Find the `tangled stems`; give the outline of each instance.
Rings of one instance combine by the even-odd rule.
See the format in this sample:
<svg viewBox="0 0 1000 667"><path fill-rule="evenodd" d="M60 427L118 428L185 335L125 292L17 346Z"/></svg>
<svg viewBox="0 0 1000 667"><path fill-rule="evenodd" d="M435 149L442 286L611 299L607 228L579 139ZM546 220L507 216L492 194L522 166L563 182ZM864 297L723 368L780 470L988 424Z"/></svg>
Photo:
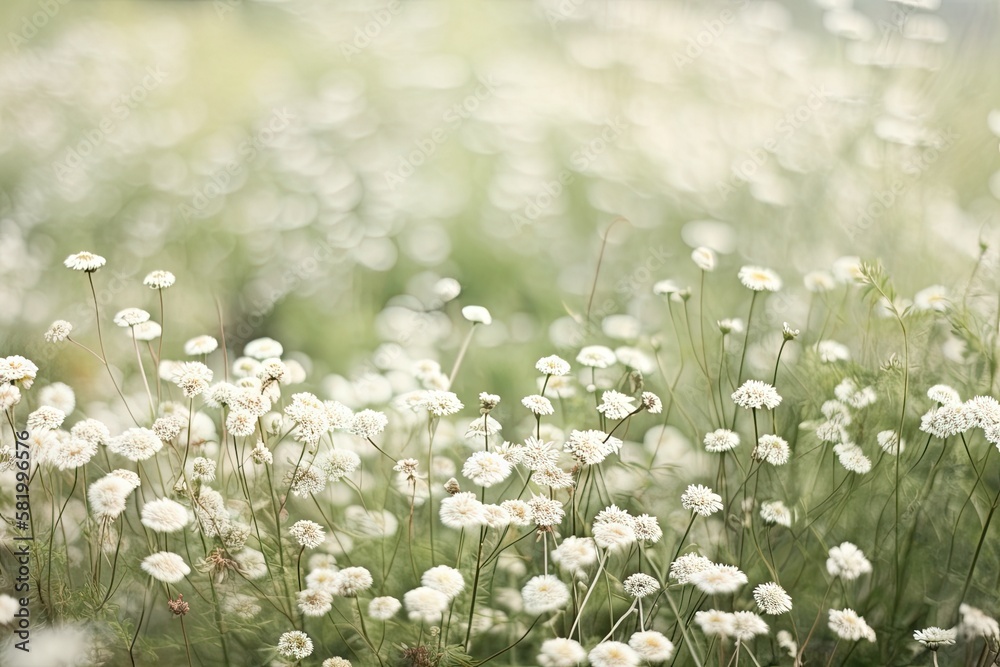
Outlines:
<svg viewBox="0 0 1000 667"><path fill-rule="evenodd" d="M87 274L91 290L95 308L95 319L101 352L101 359L115 388L125 407L129 415L138 427L139 424L132 412L122 392L115 379L107 360L107 356L104 345L100 321L101 321L98 300L95 286L93 280L93 273L88 271Z"/></svg>

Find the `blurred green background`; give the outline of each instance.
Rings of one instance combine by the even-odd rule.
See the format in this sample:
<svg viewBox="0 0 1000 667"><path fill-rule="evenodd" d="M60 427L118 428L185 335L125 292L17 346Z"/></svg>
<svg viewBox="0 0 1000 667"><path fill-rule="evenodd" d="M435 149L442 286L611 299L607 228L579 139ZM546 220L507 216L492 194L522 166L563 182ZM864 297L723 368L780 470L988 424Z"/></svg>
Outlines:
<svg viewBox="0 0 1000 667"><path fill-rule="evenodd" d="M771 324L802 317L808 300L796 273L827 267L840 255L882 256L903 293L966 279L980 239L992 241L999 201L1000 83L991 64L1000 61L997 2L951 2L934 11L894 3L660 2L249 2L110 2L21 0L0 7L5 37L0 72L0 349L46 358L40 335L55 317L71 320L84 339L94 331L84 279L60 265L67 254L86 248L109 258L98 278L107 315L132 304L157 312L153 294L140 285L145 272L164 267L179 277L168 297L167 357L180 355L186 337L219 331L218 305L234 354L248 339L267 334L311 358L318 373L358 374L378 344L400 340L408 348L457 348L464 331L441 317L417 326L411 313L436 308L432 285L442 275L459 279L464 293L445 309L454 323L460 304L485 304L498 321L480 335L470 390L501 389L511 378L510 358L562 349L573 326L561 317L585 311L604 232L619 215L602 263L592 319L618 312L639 316L647 332L665 331L664 308L650 292L655 280L695 281L689 248L707 244L722 253L726 283L743 262L773 265L790 287L767 305ZM709 318L741 315L721 296L708 304ZM997 264L991 249L981 278Z"/></svg>

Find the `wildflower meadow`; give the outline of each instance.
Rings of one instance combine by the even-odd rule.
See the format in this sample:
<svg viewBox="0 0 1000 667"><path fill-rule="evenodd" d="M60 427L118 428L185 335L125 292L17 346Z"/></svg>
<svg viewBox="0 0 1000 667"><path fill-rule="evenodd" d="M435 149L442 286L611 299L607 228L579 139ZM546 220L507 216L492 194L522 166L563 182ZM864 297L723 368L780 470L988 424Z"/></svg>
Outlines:
<svg viewBox="0 0 1000 667"><path fill-rule="evenodd" d="M633 667L641 666L1000 666L1000 226L1000 16L995 3L734 0L708 3L568 0L504 3L317 2L85 3L16 2L0 10L8 44L0 56L0 666Z"/></svg>

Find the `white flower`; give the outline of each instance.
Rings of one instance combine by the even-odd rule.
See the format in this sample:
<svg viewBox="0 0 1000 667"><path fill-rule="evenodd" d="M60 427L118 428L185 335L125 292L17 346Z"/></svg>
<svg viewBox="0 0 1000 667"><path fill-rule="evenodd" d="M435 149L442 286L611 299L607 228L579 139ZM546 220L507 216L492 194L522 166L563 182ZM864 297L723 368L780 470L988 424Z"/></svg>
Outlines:
<svg viewBox="0 0 1000 667"><path fill-rule="evenodd" d="M735 631L735 616L731 613L713 609L706 611L698 611L695 615L695 621L706 635L714 635L722 637L728 637L733 635Z"/></svg>
<svg viewBox="0 0 1000 667"><path fill-rule="evenodd" d="M19 355L13 355L0 359L0 384L5 380L11 383L19 382L24 389L30 389L35 379L39 369L31 360Z"/></svg>
<svg viewBox="0 0 1000 667"><path fill-rule="evenodd" d="M681 289L674 280L662 280L655 283L652 290L655 295L662 296L667 296L675 294L681 291Z"/></svg>
<svg viewBox="0 0 1000 667"><path fill-rule="evenodd" d="M289 529L289 534L302 546L309 548L314 548L322 544L325 539L325 534L321 526L317 523L307 520L301 520L294 523Z"/></svg>
<svg viewBox="0 0 1000 667"><path fill-rule="evenodd" d="M268 337L264 337L248 342L244 347L243 355L258 360L263 360L273 358L280 358L284 351L283 346L277 341Z"/></svg>
<svg viewBox="0 0 1000 667"><path fill-rule="evenodd" d="M717 321L717 325L721 333L725 335L732 333L742 333L745 329L742 319L738 318L726 318Z"/></svg>
<svg viewBox="0 0 1000 667"><path fill-rule="evenodd" d="M576 667L587 659L587 654L584 648L575 640L562 638L552 638L542 642L537 660L541 667Z"/></svg>
<svg viewBox="0 0 1000 667"><path fill-rule="evenodd" d="M625 418L635 411L634 398L614 390L609 390L602 393L602 402L597 408L607 419L616 420L620 420Z"/></svg>
<svg viewBox="0 0 1000 667"><path fill-rule="evenodd" d="M369 602L368 609L368 614L371 619L384 621L393 617L401 609L402 604L398 599L388 596L375 597Z"/></svg>
<svg viewBox="0 0 1000 667"><path fill-rule="evenodd" d="M933 651L941 647L956 644L957 629L943 629L939 627L933 626L928 628L914 632L913 638L917 641Z"/></svg>
<svg viewBox="0 0 1000 667"><path fill-rule="evenodd" d="M715 566L708 558L696 553L690 553L679 556L671 565L669 574L670 578L675 580L680 584L685 584L690 583L692 576Z"/></svg>
<svg viewBox="0 0 1000 667"><path fill-rule="evenodd" d="M535 394L523 397L521 400L522 405L537 416L544 416L554 414L554 408L550 400L540 395Z"/></svg>
<svg viewBox="0 0 1000 667"><path fill-rule="evenodd" d="M29 431L44 429L54 430L59 428L63 422L66 416L65 412L59 409L48 406L42 406L37 409L28 415L26 422Z"/></svg>
<svg viewBox="0 0 1000 667"><path fill-rule="evenodd" d="M749 611L738 611L733 613L733 628L732 635L737 641L746 642L758 635L768 634L769 629L766 623L761 617L754 613Z"/></svg>
<svg viewBox="0 0 1000 667"><path fill-rule="evenodd" d="M761 517L766 523L782 525L786 527L790 527L792 522L792 514L782 501L767 501L762 503L760 513Z"/></svg>
<svg viewBox="0 0 1000 667"><path fill-rule="evenodd" d="M785 630L782 630L777 633L776 637L779 647L785 649L789 657L795 658L798 653L798 644L792 637L791 633Z"/></svg>
<svg viewBox="0 0 1000 667"><path fill-rule="evenodd" d="M709 488L702 485L689 485L681 497L682 505L685 509L690 510L701 516L709 516L723 509L722 499L720 495L715 493Z"/></svg>
<svg viewBox="0 0 1000 667"><path fill-rule="evenodd" d="M141 564L141 568L151 576L159 581L167 583L176 583L180 581L191 572L190 567L186 564L181 556L175 553L164 551L151 554L144 559Z"/></svg>
<svg viewBox="0 0 1000 667"><path fill-rule="evenodd" d="M388 424L388 419L384 413L377 411L366 409L354 414L348 428L349 432L366 439L374 437L382 433Z"/></svg>
<svg viewBox="0 0 1000 667"><path fill-rule="evenodd" d="M713 271L716 267L717 263L717 258L715 253L712 249L705 247L698 247L691 253L691 258L698 268L707 272Z"/></svg>
<svg viewBox="0 0 1000 667"><path fill-rule="evenodd" d="M427 623L437 623L450 603L450 599L443 592L424 586L422 586L409 591L404 594L404 603L411 621Z"/></svg>
<svg viewBox="0 0 1000 667"><path fill-rule="evenodd" d="M466 461L463 467L462 474L479 486L488 488L505 480L512 472L512 465L505 459L497 453L486 451L479 451L471 455Z"/></svg>
<svg viewBox="0 0 1000 667"><path fill-rule="evenodd" d="M586 537L566 536L561 542L558 547L551 552L553 562L566 572L575 572L590 566L597 562L598 555L593 538Z"/></svg>
<svg viewBox="0 0 1000 667"><path fill-rule="evenodd" d="M540 358L536 363L535 367L537 371L544 375L563 376L569 373L571 368L569 363L555 355Z"/></svg>
<svg viewBox="0 0 1000 667"><path fill-rule="evenodd" d="M455 299L461 292L461 285L455 278L446 277L438 280L434 286L434 293L441 301L446 303Z"/></svg>
<svg viewBox="0 0 1000 667"><path fill-rule="evenodd" d="M995 619L989 616L979 609L963 603L960 607L961 621L958 627L964 638L969 640L982 637L995 641L1000 641L1000 623Z"/></svg>
<svg viewBox="0 0 1000 667"><path fill-rule="evenodd" d="M141 523L155 532L168 533L175 532L187 525L190 519L187 509L179 503L167 498L149 501L143 507L141 513Z"/></svg>
<svg viewBox="0 0 1000 667"><path fill-rule="evenodd" d="M148 312L135 307L122 310L117 313L114 318L114 323L121 327L133 327L143 323L149 320L150 316Z"/></svg>
<svg viewBox="0 0 1000 667"><path fill-rule="evenodd" d="M337 572L331 585L332 593L339 596L346 597L356 597L358 594L367 590L373 585L373 578L369 570L363 567L347 567Z"/></svg>
<svg viewBox="0 0 1000 667"><path fill-rule="evenodd" d="M21 399L21 393L19 388L13 384L0 383L0 411L5 411L20 403Z"/></svg>
<svg viewBox="0 0 1000 667"><path fill-rule="evenodd" d="M656 518L647 514L643 514L634 518L632 522L632 526L635 532L637 540L650 543L656 543L662 538L662 530L659 526Z"/></svg>
<svg viewBox="0 0 1000 667"><path fill-rule="evenodd" d="M63 320L55 320L50 326L43 336L46 341L55 343L65 341L71 334L73 326L70 322Z"/></svg>
<svg viewBox="0 0 1000 667"><path fill-rule="evenodd" d="M895 430L886 430L878 433L876 439L879 445L887 454L896 455L905 450L905 440L901 443Z"/></svg>
<svg viewBox="0 0 1000 667"><path fill-rule="evenodd" d="M483 506L474 493L468 492L460 492L443 499L440 504L439 514L443 524L454 529L459 529L480 526L485 523L485 516Z"/></svg>
<svg viewBox="0 0 1000 667"><path fill-rule="evenodd" d="M601 431L595 430L588 430L584 431L572 430L564 447L565 451L571 454L581 462L587 465L595 465L600 463L609 455L619 450L622 445L622 441Z"/></svg>
<svg viewBox="0 0 1000 667"><path fill-rule="evenodd" d="M756 603L762 612L773 615L779 615L787 612L792 609L792 600L785 590L779 584L772 582L757 585L753 592L753 596Z"/></svg>
<svg viewBox="0 0 1000 667"><path fill-rule="evenodd" d="M748 581L746 575L735 566L713 563L708 567L690 575L689 581L705 594L712 595L733 593Z"/></svg>
<svg viewBox="0 0 1000 667"><path fill-rule="evenodd" d="M199 395L209 388L214 373L204 364L200 362L183 362L174 367L172 380L183 392L185 397L191 398Z"/></svg>
<svg viewBox="0 0 1000 667"><path fill-rule="evenodd" d="M557 525L562 522L565 515L562 502L539 495L534 495L528 503L531 512L531 516L536 525L540 527L548 527Z"/></svg>
<svg viewBox="0 0 1000 667"><path fill-rule="evenodd" d="M839 283L858 283L865 279L862 270L862 264L859 256L842 256L835 261L832 266L833 275Z"/></svg>
<svg viewBox="0 0 1000 667"><path fill-rule="evenodd" d="M537 615L560 609L566 606L570 599L570 594L566 585L556 577L552 575L538 575L529 580L522 590L522 596L524 603L524 611L531 615Z"/></svg>
<svg viewBox="0 0 1000 667"><path fill-rule="evenodd" d="M787 442L781 437L771 434L761 435L758 441L758 445L752 453L752 458L765 461L770 464L775 466L787 463L790 457L790 449Z"/></svg>
<svg viewBox="0 0 1000 667"><path fill-rule="evenodd" d="M207 335L200 335L187 341L184 346L185 354L192 356L206 355L214 351L218 348L218 342L214 337Z"/></svg>
<svg viewBox="0 0 1000 667"><path fill-rule="evenodd" d="M942 439L962 433L972 428L975 423L975 416L966 403L950 403L933 408L922 416L920 430Z"/></svg>
<svg viewBox="0 0 1000 667"><path fill-rule="evenodd" d="M163 443L152 430L144 428L130 428L124 433L110 440L107 444L108 449L129 459L136 462L148 459L162 449Z"/></svg>
<svg viewBox="0 0 1000 667"><path fill-rule="evenodd" d="M588 657L592 667L637 667L641 661L641 656L627 644L615 641L607 641L599 644L589 652Z"/></svg>
<svg viewBox="0 0 1000 667"><path fill-rule="evenodd" d="M875 631L867 625L863 617L858 616L854 610L849 609L837 610L833 609L829 610L829 627L838 637L851 641L866 639L871 642L875 641Z"/></svg>
<svg viewBox="0 0 1000 667"><path fill-rule="evenodd" d="M843 543L830 549L826 565L828 572L833 576L838 576L845 580L855 580L863 574L873 571L871 564L865 557L862 551L855 544L848 542Z"/></svg>
<svg viewBox="0 0 1000 667"><path fill-rule="evenodd" d="M453 392L441 390L427 390L420 393L416 409L425 410L431 414L438 417L447 416L454 414L462 410L464 406L458 398Z"/></svg>
<svg viewBox="0 0 1000 667"><path fill-rule="evenodd" d="M740 269L738 276L741 283L747 288L753 291L776 291L782 288L782 282L777 273L770 269L756 266L745 266Z"/></svg>
<svg viewBox="0 0 1000 667"><path fill-rule="evenodd" d="M622 523L610 522L608 523L595 524L593 530L593 535L595 543L602 548L608 550L613 550L622 549L636 542L637 538L634 529L630 523Z"/></svg>
<svg viewBox="0 0 1000 667"><path fill-rule="evenodd" d="M633 633L627 644L639 654L641 658L651 663L668 661L674 654L674 644L660 632L650 630Z"/></svg>
<svg viewBox="0 0 1000 667"><path fill-rule="evenodd" d="M872 462L863 452L860 447L851 443L842 443L837 445L833 448L842 466L849 471L859 474L866 474L872 469Z"/></svg>
<svg viewBox="0 0 1000 667"><path fill-rule="evenodd" d="M949 404L962 402L959 393L954 389L948 385L938 384L929 388L927 392L928 398L940 404Z"/></svg>
<svg viewBox="0 0 1000 667"><path fill-rule="evenodd" d="M643 573L635 573L626 578L623 583L623 588L625 592L634 598L644 598L658 591L660 587L658 581L651 576Z"/></svg>
<svg viewBox="0 0 1000 667"><path fill-rule="evenodd" d="M598 345L593 345L582 348L576 358L577 362L584 366L595 368L606 368L615 363L616 359L615 353L609 347Z"/></svg>
<svg viewBox="0 0 1000 667"><path fill-rule="evenodd" d="M330 592L321 589L313 588L308 588L297 593L297 601L299 609L305 616L314 617L319 617L323 616L332 609L332 602L333 598Z"/></svg>
<svg viewBox="0 0 1000 667"><path fill-rule="evenodd" d="M719 453L731 450L740 445L740 438L738 434L728 429L718 429L713 432L706 434L703 441L707 452L714 453Z"/></svg>
<svg viewBox="0 0 1000 667"><path fill-rule="evenodd" d="M161 336L162 332L162 327L157 323L152 321L148 321L139 324L128 329L127 333L136 341L150 341L155 340Z"/></svg>
<svg viewBox="0 0 1000 667"><path fill-rule="evenodd" d="M312 641L306 633L299 631L290 631L282 634L279 639L277 646L277 650L279 654L287 658L293 658L297 660L301 660L312 654L314 646Z"/></svg>
<svg viewBox="0 0 1000 667"><path fill-rule="evenodd" d="M914 297L914 308L923 311L933 310L939 312L944 312L948 310L951 303L948 290L944 287L939 285L935 285L917 292Z"/></svg>
<svg viewBox="0 0 1000 667"><path fill-rule="evenodd" d="M735 404L746 409L773 409L781 403L782 398L772 385L758 380L748 380L730 396Z"/></svg>
<svg viewBox="0 0 1000 667"><path fill-rule="evenodd" d="M148 274L144 279L143 284L152 289L165 289L171 287L175 282L175 276L171 272L163 270L154 270Z"/></svg>
<svg viewBox="0 0 1000 667"><path fill-rule="evenodd" d="M462 308L462 316L467 320L475 324L480 324L489 325L492 321L492 317L489 311L485 308L481 306L470 305Z"/></svg>
<svg viewBox="0 0 1000 667"><path fill-rule="evenodd" d="M105 265L106 261L104 257L85 251L81 251L67 257L64 263L65 267L75 270L91 273L96 271Z"/></svg>

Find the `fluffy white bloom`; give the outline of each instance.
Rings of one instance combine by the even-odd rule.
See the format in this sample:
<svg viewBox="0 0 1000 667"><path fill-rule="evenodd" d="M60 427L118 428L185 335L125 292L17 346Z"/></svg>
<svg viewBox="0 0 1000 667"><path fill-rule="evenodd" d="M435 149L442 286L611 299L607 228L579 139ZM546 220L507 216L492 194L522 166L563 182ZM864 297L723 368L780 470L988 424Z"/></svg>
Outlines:
<svg viewBox="0 0 1000 667"><path fill-rule="evenodd" d="M283 354L284 350L282 345L277 341L268 337L264 337L248 342L244 347L243 355L258 360L263 360L273 358L280 358Z"/></svg>
<svg viewBox="0 0 1000 667"><path fill-rule="evenodd" d="M712 609L714 610L700 611L696 612L695 617L695 621L704 634L711 636L728 637L732 636L735 632L735 617L732 613Z"/></svg>
<svg viewBox="0 0 1000 667"><path fill-rule="evenodd" d="M623 588L625 592L634 598L644 598L658 591L660 587L658 581L651 576L643 573L635 573L626 578L623 583Z"/></svg>
<svg viewBox="0 0 1000 667"><path fill-rule="evenodd" d="M607 641L599 644L589 652L588 657L592 667L637 667L641 661L641 656L627 644L614 641Z"/></svg>
<svg viewBox="0 0 1000 667"><path fill-rule="evenodd" d="M587 430L583 431L573 430L564 447L565 451L571 454L582 463L588 465L595 465L600 463L609 455L619 450L622 445L622 441L601 431L595 430Z"/></svg>
<svg viewBox="0 0 1000 667"><path fill-rule="evenodd" d="M325 533L319 524L308 520L299 520L292 525L289 529L289 534L302 546L309 548L314 548L322 544L325 539Z"/></svg>
<svg viewBox="0 0 1000 667"><path fill-rule="evenodd" d="M798 652L798 644L792 637L791 633L785 630L782 630L777 633L776 637L779 647L785 649L788 656L793 658L797 656Z"/></svg>
<svg viewBox="0 0 1000 667"><path fill-rule="evenodd" d="M528 502L531 512L532 519L538 527L548 527L560 524L565 516L562 502L539 495L533 495L532 499Z"/></svg>
<svg viewBox="0 0 1000 667"><path fill-rule="evenodd" d="M760 514L762 519L767 523L781 525L786 527L790 527L793 519L791 511L780 501L766 501L761 504Z"/></svg>
<svg viewBox="0 0 1000 667"><path fill-rule="evenodd" d="M316 588L308 588L297 593L297 603L300 610L305 616L314 617L319 617L323 616L332 609L332 604L333 598L330 592Z"/></svg>
<svg viewBox="0 0 1000 667"><path fill-rule="evenodd" d="M643 407L651 414L659 414L662 410L662 400L655 394L649 391L641 393L640 401Z"/></svg>
<svg viewBox="0 0 1000 667"><path fill-rule="evenodd" d="M468 492L460 492L445 498L441 501L439 513L442 523L450 528L459 529L481 526L485 523L485 516L483 506L474 493Z"/></svg>
<svg viewBox="0 0 1000 667"><path fill-rule="evenodd" d="M541 646L537 661L541 667L576 667L587 659L587 652L576 640L561 638L546 639Z"/></svg>
<svg viewBox="0 0 1000 667"><path fill-rule="evenodd" d="M965 403L952 403L933 408L922 416L920 430L941 439L948 438L971 429L974 425L974 414Z"/></svg>
<svg viewBox="0 0 1000 667"><path fill-rule="evenodd" d="M748 380L731 395L732 401L740 407L747 409L773 409L781 403L782 398L772 385L758 380Z"/></svg>
<svg viewBox="0 0 1000 667"><path fill-rule="evenodd" d="M124 433L110 440L107 445L108 449L133 461L143 461L150 458L162 449L163 443L152 430L143 428L130 428Z"/></svg>
<svg viewBox="0 0 1000 667"><path fill-rule="evenodd" d="M382 433L388 424L388 419L384 413L378 411L365 409L353 415L348 431L363 438L372 438Z"/></svg>
<svg viewBox="0 0 1000 667"><path fill-rule="evenodd" d="M704 438L704 443L706 451L712 453L719 453L731 450L740 445L740 439L739 435L732 431L727 429L718 429L710 433L707 433Z"/></svg>
<svg viewBox="0 0 1000 667"><path fill-rule="evenodd" d="M61 470L67 470L79 468L87 464L97 452L97 444L71 435L63 431L58 433L57 445L51 455L52 462Z"/></svg>
<svg viewBox="0 0 1000 667"><path fill-rule="evenodd" d="M114 474L110 474L91 483L88 489L88 498L90 502L90 509L97 518L107 518L112 519L118 516L125 510L127 497L134 490L134 486L129 482Z"/></svg>
<svg viewBox="0 0 1000 667"><path fill-rule="evenodd" d="M512 465L505 459L497 453L486 451L479 451L471 455L466 461L463 467L462 474L479 486L490 487L505 480L512 473Z"/></svg>
<svg viewBox="0 0 1000 667"><path fill-rule="evenodd" d="M765 461L770 464L775 466L787 463L790 457L790 449L787 442L781 437L771 434L761 435L758 441L758 445L752 454L752 458Z"/></svg>
<svg viewBox="0 0 1000 667"><path fill-rule="evenodd" d="M878 433L876 437L877 442L882 450L891 455L896 455L905 450L905 440L901 443L895 430L886 430Z"/></svg>
<svg viewBox="0 0 1000 667"><path fill-rule="evenodd" d="M66 416L65 412L56 408L48 406L42 406L29 414L26 421L29 431L44 429L54 430L59 428L63 422Z"/></svg>
<svg viewBox="0 0 1000 667"><path fill-rule="evenodd" d="M210 354L218 348L218 342L214 337L207 335L201 335L188 340L184 346L185 354L192 356L197 356Z"/></svg>
<svg viewBox="0 0 1000 667"><path fill-rule="evenodd" d="M563 376L569 373L571 368L569 363L556 355L552 355L546 357L540 358L536 363L535 367L538 372L544 375Z"/></svg>
<svg viewBox="0 0 1000 667"><path fill-rule="evenodd" d="M914 296L914 308L918 310L925 311L933 310L939 312L946 312L950 307L951 303L948 288L939 285L935 285L917 292Z"/></svg>
<svg viewBox="0 0 1000 667"><path fill-rule="evenodd" d="M532 394L521 399L522 405L534 414L538 416L545 416L554 414L554 407L549 399L537 394Z"/></svg>
<svg viewBox="0 0 1000 667"><path fill-rule="evenodd" d="M691 259L696 265L700 269L707 272L713 271L716 267L717 263L716 253L712 249L705 247L699 247L694 249L691 255Z"/></svg>
<svg viewBox="0 0 1000 667"><path fill-rule="evenodd" d="M367 590L373 585L373 578L369 570L363 567L347 567L337 572L331 585L332 593L339 596L346 597L356 597L358 594Z"/></svg>
<svg viewBox="0 0 1000 667"><path fill-rule="evenodd" d="M929 388L927 392L928 398L940 404L949 404L962 402L959 393L949 385L938 384Z"/></svg>
<svg viewBox="0 0 1000 667"><path fill-rule="evenodd" d="M660 632L649 630L634 633L630 638L628 643L630 647L638 653L642 659L650 663L665 662L673 656L675 645Z"/></svg>
<svg viewBox="0 0 1000 667"><path fill-rule="evenodd" d="M81 251L67 257L64 263L65 267L75 270L91 273L97 271L106 264L106 258L87 251Z"/></svg>
<svg viewBox="0 0 1000 667"><path fill-rule="evenodd" d="M489 325L492 321L492 317L489 311L484 307L480 306L470 305L462 308L462 316L467 320L475 324L480 324Z"/></svg>
<svg viewBox="0 0 1000 667"><path fill-rule="evenodd" d="M762 612L773 615L777 615L785 613L792 609L792 600L785 590L778 584L773 582L769 582L756 586L753 592L753 596L756 603Z"/></svg>
<svg viewBox="0 0 1000 667"><path fill-rule="evenodd" d="M606 368L614 364L617 359L614 352L609 347L598 345L593 345L582 348L576 358L576 361L582 365L593 368Z"/></svg>
<svg viewBox="0 0 1000 667"><path fill-rule="evenodd" d="M554 575L540 575L534 577L527 582L521 591L524 604L524 611L531 615L537 615L560 609L566 606L570 599L570 594L566 585Z"/></svg>
<svg viewBox="0 0 1000 667"><path fill-rule="evenodd" d="M186 564L181 556L173 552L161 551L148 556L141 562L141 568L151 576L159 581L167 583L176 583L180 581L191 572L190 567Z"/></svg>
<svg viewBox="0 0 1000 667"><path fill-rule="evenodd" d="M960 607L961 620L958 627L963 637L968 640L982 637L996 641L1000 641L1000 623L995 619L989 616L979 609L963 603Z"/></svg>
<svg viewBox="0 0 1000 667"><path fill-rule="evenodd" d="M829 627L839 638L851 641L857 641L863 639L874 642L876 638L874 630L870 628L863 617L858 616L854 610L848 608L841 610L829 609Z"/></svg>
<svg viewBox="0 0 1000 667"><path fill-rule="evenodd" d="M635 411L634 398L619 392L612 390L602 393L602 402L597 408L607 419L616 420L620 420L625 418Z"/></svg>
<svg viewBox="0 0 1000 667"><path fill-rule="evenodd" d="M708 558L696 553L690 553L679 556L671 565L669 574L670 578L675 580L680 584L686 584L691 582L691 577L698 573L715 566Z"/></svg>
<svg viewBox="0 0 1000 667"><path fill-rule="evenodd" d="M464 589L465 585L464 579L461 573L456 569L452 567L444 565L440 565L432 568L424 572L421 578L422 585L439 591L443 593L450 599L454 598Z"/></svg>
<svg viewBox="0 0 1000 667"><path fill-rule="evenodd" d="M851 443L842 443L834 446L834 452L837 456L842 466L849 471L859 474L866 474L872 469L872 462L863 452L860 447Z"/></svg>
<svg viewBox="0 0 1000 667"><path fill-rule="evenodd" d="M114 323L121 327L133 327L143 323L150 319L150 315L147 311L134 307L121 310L117 313L113 319Z"/></svg>
<svg viewBox="0 0 1000 667"><path fill-rule="evenodd" d="M709 516L723 509L722 499L720 495L713 492L711 488L700 485L689 485L681 497L682 506L686 509L692 511L701 516Z"/></svg>
<svg viewBox="0 0 1000 667"><path fill-rule="evenodd" d="M299 631L290 631L282 634L279 639L277 646L277 650L279 654L287 658L293 658L297 660L301 660L312 654L314 647L312 641L306 633Z"/></svg>
<svg viewBox="0 0 1000 667"><path fill-rule="evenodd" d="M189 523L189 515L187 509L182 505L168 498L164 498L148 502L143 507L141 513L141 523L155 532L169 533L178 531Z"/></svg>
<svg viewBox="0 0 1000 667"><path fill-rule="evenodd" d="M593 538L585 537L567 536L561 542L558 547L551 552L553 562L566 572L576 572L592 565L597 562L598 554Z"/></svg>
<svg viewBox="0 0 1000 667"><path fill-rule="evenodd" d="M146 275L143 281L144 285L153 289L165 289L175 285L175 277L173 273L163 270L155 270Z"/></svg>
<svg viewBox="0 0 1000 667"><path fill-rule="evenodd" d="M393 617L402 608L402 603L396 598L389 596L380 596L372 599L368 606L368 614L371 619L384 621Z"/></svg>
<svg viewBox="0 0 1000 667"><path fill-rule="evenodd" d="M440 621L442 615L449 605L450 600L445 594L439 591L425 586L422 586L409 591L404 594L404 603L410 620L415 622L434 623Z"/></svg>
<svg viewBox="0 0 1000 667"><path fill-rule="evenodd" d="M934 626L921 630L915 631L912 638L932 650L936 650L942 646L952 645L956 643L957 629L943 629L939 627Z"/></svg>
<svg viewBox="0 0 1000 667"><path fill-rule="evenodd" d="M43 335L44 339L48 342L56 343L65 341L71 334L73 326L70 322L63 320L57 320L52 323L47 331Z"/></svg>
<svg viewBox="0 0 1000 667"><path fill-rule="evenodd" d="M759 635L767 634L769 629L766 623L761 617L754 613L749 611L738 611L733 613L733 626L732 637L738 641L746 642Z"/></svg>
<svg viewBox="0 0 1000 667"><path fill-rule="evenodd" d="M426 390L420 393L419 398L414 409L421 410L425 410L431 414L438 417L447 416L454 414L462 410L464 406L458 398L453 392L440 390Z"/></svg>
<svg viewBox="0 0 1000 667"><path fill-rule="evenodd" d="M732 333L740 334L746 329L741 318L725 318L717 321L717 325L721 333L725 335Z"/></svg>
<svg viewBox="0 0 1000 667"><path fill-rule="evenodd" d="M152 321L148 321L129 328L127 332L129 336L137 341L150 341L155 340L161 336L162 332L162 328L160 324ZM165 359L163 363L168 363Z"/></svg>
<svg viewBox="0 0 1000 667"><path fill-rule="evenodd" d="M733 593L748 581L746 575L735 566L713 563L710 567L690 575L689 581L705 594L712 595Z"/></svg>
<svg viewBox="0 0 1000 667"><path fill-rule="evenodd" d="M37 375L39 369L35 363L28 359L20 355L11 355L4 358L0 358L0 383L6 381L12 383L18 382L24 390L30 389Z"/></svg>
<svg viewBox="0 0 1000 667"><path fill-rule="evenodd" d="M596 544L604 549L611 550L622 549L636 542L637 540L634 529L631 524L610 522L595 524L593 531L593 536Z"/></svg>
<svg viewBox="0 0 1000 667"><path fill-rule="evenodd" d="M632 527L635 532L637 540L649 543L657 543L661 538L663 533L658 523L656 518L647 514L643 514L634 518L632 522Z"/></svg>
<svg viewBox="0 0 1000 667"><path fill-rule="evenodd" d="M754 291L776 291L781 289L782 285L781 278L773 270L766 268L754 266L744 266L739 271L738 276L741 283L747 288Z"/></svg>
<svg viewBox="0 0 1000 667"><path fill-rule="evenodd" d="M172 380L183 392L185 397L189 398L200 395L209 388L214 373L204 364L200 362L182 362L175 367Z"/></svg>
<svg viewBox="0 0 1000 667"><path fill-rule="evenodd" d="M20 403L21 399L21 392L17 386L10 384L0 383L0 411L5 411Z"/></svg>
<svg viewBox="0 0 1000 667"><path fill-rule="evenodd" d="M850 542L844 542L839 545L831 548L826 563L827 570L832 576L836 576L846 580L855 580L863 574L873 571L871 564L857 546Z"/></svg>

